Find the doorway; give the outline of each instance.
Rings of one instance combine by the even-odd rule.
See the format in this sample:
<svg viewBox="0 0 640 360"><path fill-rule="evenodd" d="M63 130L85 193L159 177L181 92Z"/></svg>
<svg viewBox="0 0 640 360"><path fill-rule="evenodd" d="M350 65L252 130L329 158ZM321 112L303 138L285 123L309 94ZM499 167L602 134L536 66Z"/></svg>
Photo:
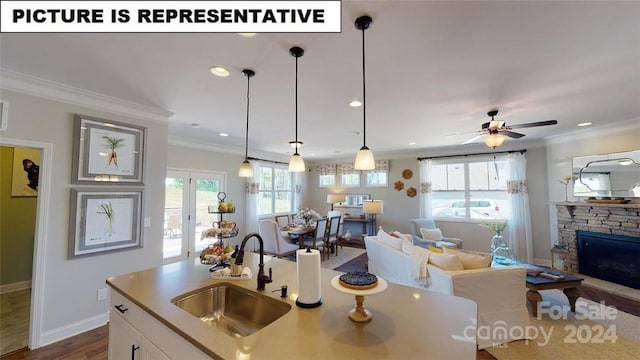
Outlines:
<svg viewBox="0 0 640 360"><path fill-rule="evenodd" d="M0 137L0 145L8 147L34 149L40 151L40 160L37 191L35 217L35 227L33 230L33 245L31 257L32 257L30 300L25 300L30 303L27 305L29 317L28 324L28 348L33 349L40 347L41 339L41 335L40 331L41 327L43 310L43 298L44 260L45 256L44 251L38 251L43 248L46 240L47 227L46 212L49 206L52 158L53 145L50 143L46 143Z"/></svg>
<svg viewBox="0 0 640 360"><path fill-rule="evenodd" d="M163 256L165 264L184 260L198 256L207 244L200 238L202 231L210 228L214 220L214 214L209 213L209 206L217 204L218 200L217 195L225 189L226 174L221 172L207 172L169 169L167 173L165 185L165 198Z"/></svg>

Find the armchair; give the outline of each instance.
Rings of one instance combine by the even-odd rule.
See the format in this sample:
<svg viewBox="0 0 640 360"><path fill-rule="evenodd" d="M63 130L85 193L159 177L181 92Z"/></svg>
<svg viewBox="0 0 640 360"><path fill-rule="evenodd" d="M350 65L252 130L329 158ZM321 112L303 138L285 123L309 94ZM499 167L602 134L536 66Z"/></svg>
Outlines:
<svg viewBox="0 0 640 360"><path fill-rule="evenodd" d="M442 237L441 241L430 240L428 239L424 239L420 231L421 228L428 229L435 229L437 228L433 219L427 218L422 218L418 219L414 219L410 220L411 229L411 233L414 245L426 248L430 245L436 247L447 246L451 246L446 243L454 244L458 248L462 248L463 241L458 238L446 237Z"/></svg>

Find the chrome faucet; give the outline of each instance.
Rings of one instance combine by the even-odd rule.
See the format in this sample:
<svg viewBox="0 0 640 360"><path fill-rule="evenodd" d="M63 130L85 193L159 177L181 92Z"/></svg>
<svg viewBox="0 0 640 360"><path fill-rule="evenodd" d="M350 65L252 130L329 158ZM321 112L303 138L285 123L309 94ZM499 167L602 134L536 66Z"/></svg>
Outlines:
<svg viewBox="0 0 640 360"><path fill-rule="evenodd" d="M246 243L250 238L255 237L259 240L259 255L260 253L259 270L257 276L257 291L264 291L266 283L272 283L272 275L271 268L269 268L269 276L265 275L264 270L264 247L263 240L259 234L254 232L246 235L242 241L240 248L236 257L235 263L238 265L243 265L244 249Z"/></svg>

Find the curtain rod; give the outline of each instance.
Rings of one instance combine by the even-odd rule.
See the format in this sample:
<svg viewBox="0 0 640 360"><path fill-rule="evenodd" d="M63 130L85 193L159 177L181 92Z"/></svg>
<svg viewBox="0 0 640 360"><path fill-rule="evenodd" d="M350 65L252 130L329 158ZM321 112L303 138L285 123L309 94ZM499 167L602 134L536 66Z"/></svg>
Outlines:
<svg viewBox="0 0 640 360"><path fill-rule="evenodd" d="M288 163L272 160L258 158L252 157L248 157L249 160L253 160L267 162L273 163L277 164L288 165Z"/></svg>
<svg viewBox="0 0 640 360"><path fill-rule="evenodd" d="M449 158L456 157L477 156L488 155L497 154L512 153L519 152L522 154L526 153L528 151L525 149L519 149L521 150L500 151L496 152L492 152L476 153L471 154L449 155L442 156L426 157L418 157L417 160L419 161L429 159Z"/></svg>

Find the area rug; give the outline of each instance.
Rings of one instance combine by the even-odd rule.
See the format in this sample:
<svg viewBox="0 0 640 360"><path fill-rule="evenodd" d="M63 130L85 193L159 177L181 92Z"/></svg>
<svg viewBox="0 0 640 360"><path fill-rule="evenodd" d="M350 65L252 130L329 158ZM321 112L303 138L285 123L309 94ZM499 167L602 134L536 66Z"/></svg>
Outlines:
<svg viewBox="0 0 640 360"><path fill-rule="evenodd" d="M345 246L338 249L338 255L331 253L328 260L326 257L321 262L321 268L331 269L335 269L359 256L365 253L367 251L364 249L357 248ZM284 259L292 261L296 261L295 254L290 256L283 258Z"/></svg>
<svg viewBox="0 0 640 360"><path fill-rule="evenodd" d="M640 318L618 310L605 304L599 304L583 298L579 298L576 303L576 313L568 311L569 303L561 290L545 290L540 292L543 298L543 304L537 318L531 317L531 325L526 329L531 336L531 340L521 340L491 348L485 349L498 360L523 359L613 359L619 360L630 359L637 359L640 352Z"/></svg>

